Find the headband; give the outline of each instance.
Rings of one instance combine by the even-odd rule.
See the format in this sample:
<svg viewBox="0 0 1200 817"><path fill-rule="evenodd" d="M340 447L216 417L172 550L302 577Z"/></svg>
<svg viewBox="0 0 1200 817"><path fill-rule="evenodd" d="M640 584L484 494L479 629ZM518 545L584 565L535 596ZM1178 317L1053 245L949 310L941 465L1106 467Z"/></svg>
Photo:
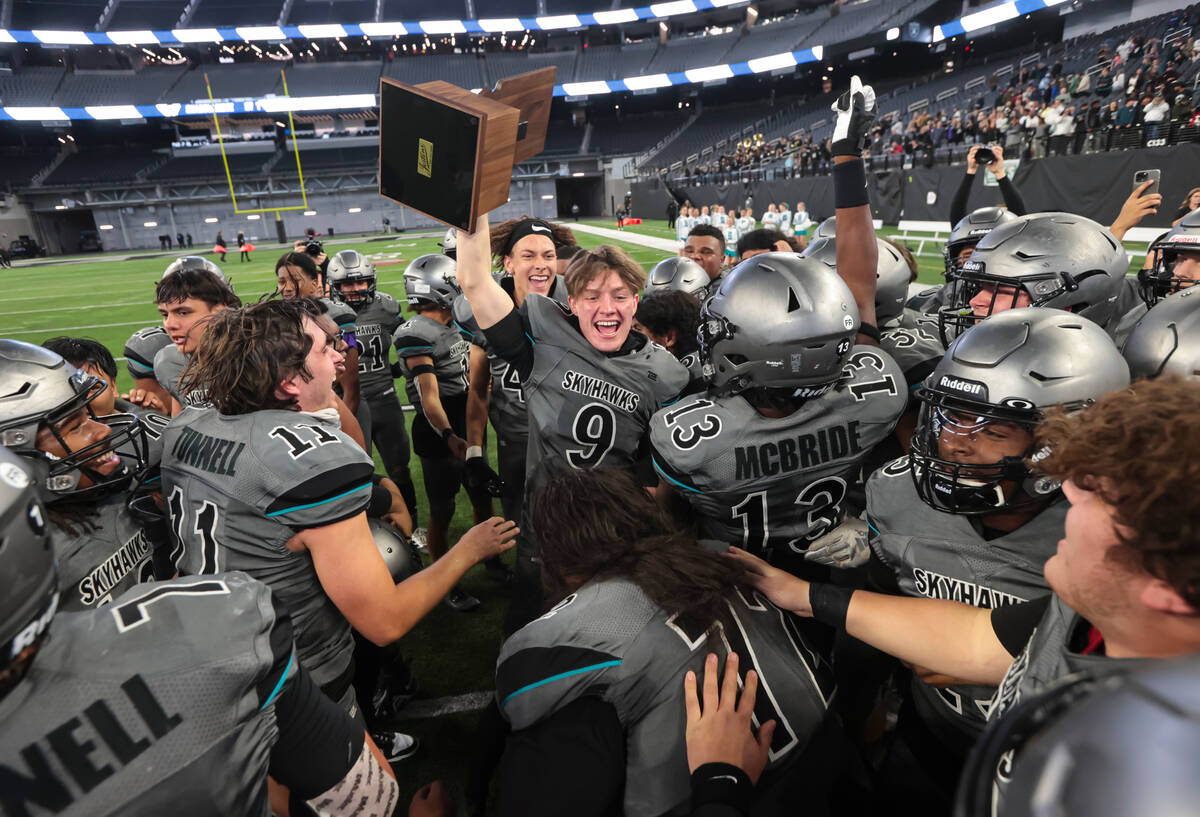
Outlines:
<svg viewBox="0 0 1200 817"><path fill-rule="evenodd" d="M511 255L513 249L518 242L526 236L536 234L545 236L553 242L554 238L552 225L542 219L521 219L513 228L501 256Z"/></svg>

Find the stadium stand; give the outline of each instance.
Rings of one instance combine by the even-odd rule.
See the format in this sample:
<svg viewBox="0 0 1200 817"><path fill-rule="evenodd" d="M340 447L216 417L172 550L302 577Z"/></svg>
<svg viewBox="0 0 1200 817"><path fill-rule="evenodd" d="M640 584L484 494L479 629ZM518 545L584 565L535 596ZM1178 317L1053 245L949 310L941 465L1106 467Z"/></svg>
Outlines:
<svg viewBox="0 0 1200 817"><path fill-rule="evenodd" d="M76 71L65 74L53 96L53 105L64 106L124 104L132 99L142 103L151 103L159 101L171 86L175 84L187 70L183 65L175 67L148 68L138 71Z"/></svg>
<svg viewBox="0 0 1200 817"><path fill-rule="evenodd" d="M566 156L578 154L581 148L584 130L573 126L568 122L557 120L551 120L548 127L544 148L541 156Z"/></svg>
<svg viewBox="0 0 1200 817"><path fill-rule="evenodd" d="M6 149L0 153L0 189L9 191L28 185L36 174L53 160L56 151L48 150Z"/></svg>
<svg viewBox="0 0 1200 817"><path fill-rule="evenodd" d="M17 0L12 7L11 27L17 29L80 29L89 30L95 27L99 13L98 8L100 4L73 2L69 0Z"/></svg>
<svg viewBox="0 0 1200 817"><path fill-rule="evenodd" d="M558 83L574 81L577 53L573 50L538 54L525 51L511 53L491 54L487 55L482 64L488 85L492 85L501 78L553 66L557 69L556 79Z"/></svg>
<svg viewBox="0 0 1200 817"><path fill-rule="evenodd" d="M371 21L376 19L376 0L340 0L336 4L325 0L294 0L287 22L291 24L314 24ZM461 16L463 8L461 3L452 11L449 4L444 8L446 17ZM278 15L281 3L276 0L275 16ZM214 0L204 0L203 6Z"/></svg>
<svg viewBox="0 0 1200 817"><path fill-rule="evenodd" d="M0 104L9 105L35 105L44 104L51 98L64 77L65 68L30 67L11 74L0 73Z"/></svg>
<svg viewBox="0 0 1200 817"><path fill-rule="evenodd" d="M613 118L592 118L593 131L588 153L602 155L637 155L649 149L683 124L689 115L685 112L677 110L635 117Z"/></svg>
<svg viewBox="0 0 1200 817"><path fill-rule="evenodd" d="M718 142L740 135L744 129L749 128L762 117L764 110L762 103L751 103L741 105L707 109L700 114L695 121L676 138L650 159L650 164L657 167L669 167L674 161L685 161L689 155L698 154L708 148L714 148Z"/></svg>
<svg viewBox="0 0 1200 817"><path fill-rule="evenodd" d="M220 156L215 154L201 155L191 155L184 154L175 156L159 167L147 174L147 180L216 179L224 178L224 168ZM265 152L253 153L229 153L228 160L230 173L236 177L260 176L264 165L271 160L274 154Z"/></svg>
<svg viewBox="0 0 1200 817"><path fill-rule="evenodd" d="M121 0L110 20L107 29L112 30L129 30L146 29L157 30L175 28L188 5L187 0Z"/></svg>
<svg viewBox="0 0 1200 817"><path fill-rule="evenodd" d="M137 173L154 162L158 157L142 148L109 148L105 149L94 149L69 155L43 180L43 186L59 186L89 184L104 182L119 183L123 180L135 177Z"/></svg>
<svg viewBox="0 0 1200 817"><path fill-rule="evenodd" d="M444 80L468 89L483 87L486 83L480 58L474 55L449 55L445 56L415 57L400 56L385 62L382 75L412 84L436 80Z"/></svg>
<svg viewBox="0 0 1200 817"><path fill-rule="evenodd" d="M870 33L883 31L888 26L914 17L933 5L936 0L868 0L868 2L841 5L835 4L833 8L841 9L838 14L829 16L822 24L810 30L799 44L805 47L820 44L825 45L853 40ZM828 13L822 10L815 14Z"/></svg>
<svg viewBox="0 0 1200 817"><path fill-rule="evenodd" d="M378 146L360 146L356 147L311 149L302 145L300 152L302 166L304 174L343 170L372 170L376 168L379 156ZM288 152L278 159L270 174L274 177L297 177L296 165L291 153Z"/></svg>
<svg viewBox="0 0 1200 817"><path fill-rule="evenodd" d="M289 94L296 96L310 96L353 93L361 89L375 89L378 83L383 64L376 60L336 63L320 63L298 64L287 70L286 75Z"/></svg>
<svg viewBox="0 0 1200 817"><path fill-rule="evenodd" d="M757 25L741 36L725 55L722 61L732 63L793 50L811 26L816 24L813 19L815 14L800 14L796 18L778 21L770 24L761 24Z"/></svg>
<svg viewBox="0 0 1200 817"><path fill-rule="evenodd" d="M669 40L665 45L660 45L650 62L645 69L645 73L668 73L680 71L697 66L718 64L726 62L725 54L738 38L738 33L728 33L712 36L699 36Z"/></svg>
<svg viewBox="0 0 1200 817"><path fill-rule="evenodd" d="M270 65L252 64L235 64L231 65L208 65L195 67L183 74L176 83L163 94L162 102L186 102L208 98L208 90L205 84L206 73L212 86L212 93L215 98L250 96L262 96L281 93L279 68Z"/></svg>

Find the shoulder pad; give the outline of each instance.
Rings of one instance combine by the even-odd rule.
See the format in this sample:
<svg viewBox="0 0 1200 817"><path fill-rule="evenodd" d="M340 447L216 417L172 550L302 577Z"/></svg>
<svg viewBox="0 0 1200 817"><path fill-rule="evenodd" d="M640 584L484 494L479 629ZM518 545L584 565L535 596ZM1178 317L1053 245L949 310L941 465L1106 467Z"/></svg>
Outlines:
<svg viewBox="0 0 1200 817"><path fill-rule="evenodd" d="M399 326L393 334L393 343L398 352L403 351L415 354L427 352L432 352L436 343L445 332L446 328L434 321L418 314Z"/></svg>

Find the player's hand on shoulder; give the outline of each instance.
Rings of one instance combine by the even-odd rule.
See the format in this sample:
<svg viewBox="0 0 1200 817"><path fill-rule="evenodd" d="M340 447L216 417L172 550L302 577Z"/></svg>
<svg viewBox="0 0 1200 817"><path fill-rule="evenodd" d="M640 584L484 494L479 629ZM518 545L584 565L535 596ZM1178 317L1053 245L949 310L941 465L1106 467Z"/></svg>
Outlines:
<svg viewBox="0 0 1200 817"><path fill-rule="evenodd" d="M741 565L746 571L746 578L751 585L768 597L771 602L777 606L803 616L812 616L809 598L809 583L771 565L764 560L732 545L725 555Z"/></svg>
<svg viewBox="0 0 1200 817"><path fill-rule="evenodd" d="M495 516L474 526L463 535L456 546L465 548L475 562L482 561L504 552L515 544L515 537L520 531L515 522Z"/></svg>
<svg viewBox="0 0 1200 817"><path fill-rule="evenodd" d="M412 798L408 812L409 817L452 817L455 813L454 804L444 784L439 780L427 784L418 790Z"/></svg>
<svg viewBox="0 0 1200 817"><path fill-rule="evenodd" d="M747 671L740 701L738 694L738 655L731 652L726 656L724 677L718 692L718 657L710 652L706 659L701 698L697 691L697 675L690 671L685 675L686 742L689 770L693 772L707 763L722 763L735 766L746 772L752 783L757 781L766 765L776 723L773 719L763 724L755 735L751 725L758 680L755 670Z"/></svg>
<svg viewBox="0 0 1200 817"><path fill-rule="evenodd" d="M808 561L835 568L853 568L866 563L870 557L870 549L868 541L868 525L864 520L848 515L842 524L810 543L804 557Z"/></svg>

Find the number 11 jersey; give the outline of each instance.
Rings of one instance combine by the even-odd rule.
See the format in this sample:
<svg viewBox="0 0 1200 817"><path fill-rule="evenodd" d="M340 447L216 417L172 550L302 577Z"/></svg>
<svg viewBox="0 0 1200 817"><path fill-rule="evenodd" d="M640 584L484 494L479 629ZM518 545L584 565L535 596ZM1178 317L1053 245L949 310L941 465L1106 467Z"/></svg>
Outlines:
<svg viewBox="0 0 1200 817"><path fill-rule="evenodd" d="M904 375L890 355L875 347L855 346L836 386L822 395L810 398L788 417L763 417L740 395L717 397L696 394L656 413L650 425L653 464L661 479L672 486L692 507L699 518L702 538L735 544L787 570L801 564L810 543L843 521L847 488L855 483L865 454L889 435L908 401Z"/></svg>

